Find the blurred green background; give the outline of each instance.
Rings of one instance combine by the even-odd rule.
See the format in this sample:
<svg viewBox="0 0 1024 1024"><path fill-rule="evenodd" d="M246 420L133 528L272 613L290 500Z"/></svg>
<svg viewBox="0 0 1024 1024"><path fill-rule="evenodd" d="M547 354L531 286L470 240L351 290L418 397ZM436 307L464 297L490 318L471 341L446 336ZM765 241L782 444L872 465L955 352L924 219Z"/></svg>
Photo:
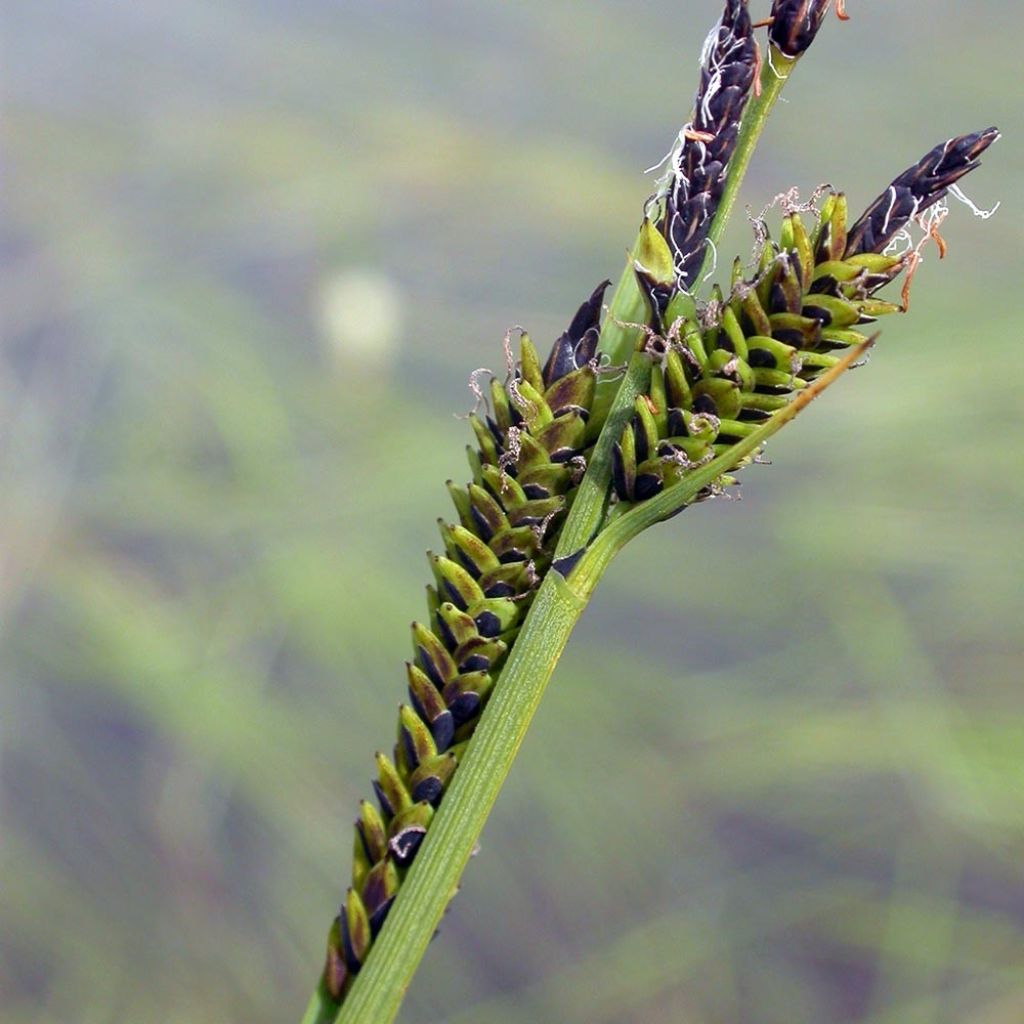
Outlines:
<svg viewBox="0 0 1024 1024"><path fill-rule="evenodd" d="M323 941L349 872L350 822L369 785L373 750L391 742L410 618L421 615L435 516L449 513L443 480L465 476L469 371L501 364L500 336L518 322L546 346L599 279L617 276L656 163L689 111L700 46L718 1L621 3L316 0L16 0L4 5L0 606L2 610L0 977L4 1023L297 1021L320 966ZM1022 11L1008 0L852 3L850 23L828 22L777 111L743 193L756 210L786 186L844 185L858 210L906 165L947 136L997 123L1007 135L965 185L980 206L1004 205L987 223L955 204L943 230L951 252L917 274L911 316L888 321L870 369L852 375L770 447L777 465L744 473L743 501L706 504L644 536L613 568L563 660L458 896L407 998L404 1024L661 1024L1016 1024L1024 1018L1024 701L1021 689L1024 357L1021 348ZM752 238L740 215L724 249L748 253Z"/></svg>

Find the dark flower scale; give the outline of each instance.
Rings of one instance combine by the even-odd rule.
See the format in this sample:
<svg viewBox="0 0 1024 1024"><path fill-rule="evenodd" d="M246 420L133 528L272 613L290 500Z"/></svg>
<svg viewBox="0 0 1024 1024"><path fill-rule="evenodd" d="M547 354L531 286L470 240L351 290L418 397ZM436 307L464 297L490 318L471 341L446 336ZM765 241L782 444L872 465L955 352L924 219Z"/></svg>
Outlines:
<svg viewBox="0 0 1024 1024"><path fill-rule="evenodd" d="M444 551L429 555L434 579L428 590L429 620L412 625L413 659L406 664L408 703L401 704L393 756L377 753L376 804L363 800L355 826L352 881L329 935L323 989L337 1003L364 962L453 775L538 586L549 566L565 512L581 476L587 423L596 385L596 348L605 282L584 303L542 366L529 337L522 335L518 362L507 383L492 381L489 416L470 416L478 447L469 451L473 479L465 488L448 483L457 513L456 523L439 522Z"/></svg>
<svg viewBox="0 0 1024 1024"><path fill-rule="evenodd" d="M979 165L981 154L1000 137L998 129L991 127L982 131L952 138L937 146L894 180L889 186L869 207L848 233L846 253L880 252L906 224L943 198L957 181Z"/></svg>
<svg viewBox="0 0 1024 1024"><path fill-rule="evenodd" d="M769 41L787 57L794 59L802 55L812 44L833 0L775 0L772 7L769 34Z"/></svg>
<svg viewBox="0 0 1024 1024"><path fill-rule="evenodd" d="M700 82L696 95L693 120L683 131L681 145L673 160L661 229L671 249L679 288L692 288L703 262L707 236L724 189L728 165L736 146L740 121L754 81L756 58L756 45L746 0L727 0L720 21L709 37L702 56Z"/></svg>

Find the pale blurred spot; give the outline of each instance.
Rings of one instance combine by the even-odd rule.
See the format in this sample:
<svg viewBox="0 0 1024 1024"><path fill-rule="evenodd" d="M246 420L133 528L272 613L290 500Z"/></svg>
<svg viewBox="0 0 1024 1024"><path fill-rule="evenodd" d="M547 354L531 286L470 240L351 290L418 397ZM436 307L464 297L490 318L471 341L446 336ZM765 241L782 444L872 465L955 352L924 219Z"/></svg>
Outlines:
<svg viewBox="0 0 1024 1024"><path fill-rule="evenodd" d="M350 368L356 366L378 368L391 365L396 358L403 321L401 294L394 282L384 274L367 268L351 268L339 272L322 283L318 300L320 326L327 349L338 364Z"/></svg>

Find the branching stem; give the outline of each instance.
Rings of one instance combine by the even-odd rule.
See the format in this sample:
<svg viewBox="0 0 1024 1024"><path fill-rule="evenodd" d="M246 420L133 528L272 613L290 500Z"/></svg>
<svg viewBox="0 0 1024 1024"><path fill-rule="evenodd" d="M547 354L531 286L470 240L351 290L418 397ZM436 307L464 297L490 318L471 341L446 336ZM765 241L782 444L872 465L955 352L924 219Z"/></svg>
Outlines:
<svg viewBox="0 0 1024 1024"><path fill-rule="evenodd" d="M406 990L465 868L570 634L605 569L618 550L645 527L690 504L700 491L780 428L864 352L857 349L741 444L647 502L606 523L612 446L650 377L651 357L636 350L639 332L634 325L646 318L646 305L635 282L632 249L625 270L613 295L601 334L600 349L614 364L629 364L623 377L600 388L595 415L610 410L560 540L559 557L586 548L586 553L566 577L552 569L542 584L470 744L371 951L339 1009L319 986L302 1019L302 1024L387 1024L395 1018ZM764 124L794 63L775 49L763 68L760 93L747 104L721 204L709 230L711 246L718 242Z"/></svg>

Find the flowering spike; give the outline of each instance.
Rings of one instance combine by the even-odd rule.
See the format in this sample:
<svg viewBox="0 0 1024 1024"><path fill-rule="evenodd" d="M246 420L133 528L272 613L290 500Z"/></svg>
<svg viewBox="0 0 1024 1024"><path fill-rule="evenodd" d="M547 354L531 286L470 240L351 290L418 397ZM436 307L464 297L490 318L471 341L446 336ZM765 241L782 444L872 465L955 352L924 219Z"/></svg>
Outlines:
<svg viewBox="0 0 1024 1024"><path fill-rule="evenodd" d="M585 422L589 415L589 409L593 400L596 381L596 371L589 365L584 365L578 369L570 372L551 384L543 393L543 402L550 412L553 420L563 416L568 413L576 414Z"/></svg>
<svg viewBox="0 0 1024 1024"><path fill-rule="evenodd" d="M457 765L456 755L450 750L443 754L424 760L413 773L410 778L413 799L419 802L425 801L436 807Z"/></svg>
<svg viewBox="0 0 1024 1024"><path fill-rule="evenodd" d="M410 703L400 706L394 760L378 753L375 787L380 811L364 801L355 829L352 888L331 933L323 979L325 992L339 1002L363 960L397 893L404 870L412 863L493 687L493 683L552 558L566 510L582 475L578 459L584 450L597 377L596 346L606 282L601 283L581 306L542 364L528 336L521 335L518 360L504 383L493 379L489 387L489 411L469 417L477 443L468 460L474 477L465 487L447 483L459 520L454 525L438 520L445 553L429 556L435 585L428 588L429 624L412 624L413 658L405 668Z"/></svg>
<svg viewBox="0 0 1024 1024"><path fill-rule="evenodd" d="M877 197L850 230L843 256L871 252L881 252L902 227L945 196L948 190L961 178L979 165L981 154L1001 136L997 128L991 127L982 131L952 138L937 146L897 177L881 195Z"/></svg>
<svg viewBox="0 0 1024 1024"><path fill-rule="evenodd" d="M349 975L342 950L341 929L340 915L333 922L328 936L326 961L323 974L323 986L330 998L336 1002L341 1000Z"/></svg>
<svg viewBox="0 0 1024 1024"><path fill-rule="evenodd" d="M640 289L647 301L649 309L649 325L659 333L664 333L663 319L669 302L674 294L676 277L673 252L663 235L658 231L649 219L645 217L640 232L635 250L634 271Z"/></svg>
<svg viewBox="0 0 1024 1024"><path fill-rule="evenodd" d="M365 855L371 865L381 859L385 853L386 841L384 822L377 810L369 801L363 800L360 805L360 816L356 824L356 831Z"/></svg>
<svg viewBox="0 0 1024 1024"><path fill-rule="evenodd" d="M422 761L437 756L437 747L430 729L410 705L400 705L398 738L407 772L411 773ZM453 730L449 730L449 740L451 734Z"/></svg>
<svg viewBox="0 0 1024 1024"><path fill-rule="evenodd" d="M471 382L481 406L468 417L477 444L468 450L471 479L464 487L448 482L457 522L439 521L444 553L429 556L434 583L427 588L428 617L412 626L413 659L405 666L409 703L400 705L393 759L378 752L373 786L380 810L363 800L354 830L352 881L330 930L321 993L339 1003L367 957L473 736L499 673L552 564L568 584L584 549L555 560L559 538L582 481L597 482L599 511L582 519L597 528L612 521L722 454L732 468L695 492L700 501L736 481L730 473L755 458L751 437L775 415L780 425L870 345L857 328L901 307L875 298L875 292L915 262L881 253L898 229L944 196L998 136L995 129L949 140L898 177L848 232L846 198L839 192L825 196L815 230L810 234L796 212L787 212L777 243L766 236L752 276L736 261L728 297L715 285L706 304L691 294L726 181L759 62L746 0L726 0L722 16L705 43L693 118L679 135L656 223L645 218L631 268L651 310L638 344L639 359L627 371L632 416L609 432L606 405L593 401L601 369L597 349L607 280L584 301L543 362L525 331L520 334L517 362L506 336L507 375L483 388ZM829 5L827 0L774 0L770 39L790 59L809 47ZM609 449L612 507L605 512ZM833 351L853 347L841 360ZM741 457L732 449L746 438Z"/></svg>
<svg viewBox="0 0 1024 1024"><path fill-rule="evenodd" d="M425 674L414 665L407 663L407 673L409 684L409 696L418 719L427 724L437 750L445 751L450 745L454 732L452 717L437 688Z"/></svg>
<svg viewBox="0 0 1024 1024"><path fill-rule="evenodd" d="M729 163L736 145L740 121L754 82L756 46L746 0L727 0L721 18L706 40L702 55L700 83L696 94L693 119L680 133L680 145L672 160L671 175L661 228L672 250L678 288L688 290L693 286L703 261L706 239L724 189Z"/></svg>
<svg viewBox="0 0 1024 1024"><path fill-rule="evenodd" d="M507 651L507 644L501 640L484 638L478 635L458 646L454 653L459 666L460 674L478 671L486 671L497 667L503 659Z"/></svg>
<svg viewBox="0 0 1024 1024"><path fill-rule="evenodd" d="M722 453L753 430L753 426L785 408L809 383L839 362L829 350L861 345L867 339L856 328L903 307L874 297L875 292L912 264L907 260L874 252L890 229L879 222L880 199L850 232L847 227L847 204L843 193L830 193L823 203L816 237L809 238L795 213L786 214L778 245L766 239L754 278L736 282L727 301L714 288L702 327L688 324L663 360L665 417L655 416L646 396L636 399L634 413L613 450L612 487L619 502L639 502L653 496L701 462ZM934 202L948 186L977 164L977 157L997 135L991 130L956 140L939 147L889 187L896 207L909 215L910 207Z"/></svg>
<svg viewBox="0 0 1024 1024"><path fill-rule="evenodd" d="M524 381L528 382L536 391L544 391L544 381L541 367L536 349L527 333L523 330L520 340L520 357L519 368Z"/></svg>
<svg viewBox="0 0 1024 1024"><path fill-rule="evenodd" d="M459 609L453 604L448 601L439 605L436 618L438 633L447 649L452 652L451 658L457 664L454 652L461 645L475 638L478 634L476 625L471 615Z"/></svg>
<svg viewBox="0 0 1024 1024"><path fill-rule="evenodd" d="M493 570L499 563L490 548L474 534L460 525L448 525L442 520L438 520L439 526L448 556L453 561L457 562L477 580L485 572Z"/></svg>

